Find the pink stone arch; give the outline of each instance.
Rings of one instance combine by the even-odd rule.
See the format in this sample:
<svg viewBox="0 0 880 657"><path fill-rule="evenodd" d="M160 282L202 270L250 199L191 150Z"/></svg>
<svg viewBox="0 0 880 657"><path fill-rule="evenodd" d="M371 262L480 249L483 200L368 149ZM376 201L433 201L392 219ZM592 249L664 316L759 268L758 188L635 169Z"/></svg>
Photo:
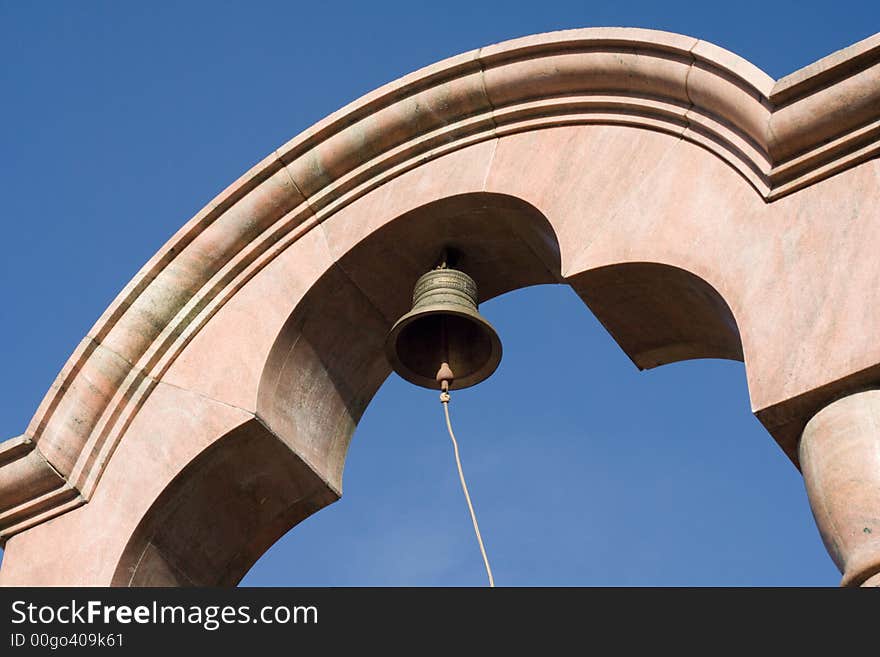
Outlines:
<svg viewBox="0 0 880 657"><path fill-rule="evenodd" d="M24 435L0 444L0 530L7 544L0 579L4 584L234 584L273 541L303 518L340 497L347 444L364 408L389 372L380 349L386 330L408 305L412 284L444 244L460 245L484 299L538 282L570 284L640 368L691 358L719 357L745 360L752 410L797 466L803 428L818 412L880 380L880 286L877 200L880 196L880 37L870 38L777 82L716 45L678 35L647 30L602 28L537 35L477 50L435 64L375 91L322 121L267 157L188 222L139 272L81 342L50 389ZM880 569L880 546L858 539L858 573L849 572L845 552L831 550L850 583L862 583ZM876 510L878 500L860 492L852 503ZM831 530L819 519L826 542L850 545ZM826 472L812 450L810 472Z"/></svg>

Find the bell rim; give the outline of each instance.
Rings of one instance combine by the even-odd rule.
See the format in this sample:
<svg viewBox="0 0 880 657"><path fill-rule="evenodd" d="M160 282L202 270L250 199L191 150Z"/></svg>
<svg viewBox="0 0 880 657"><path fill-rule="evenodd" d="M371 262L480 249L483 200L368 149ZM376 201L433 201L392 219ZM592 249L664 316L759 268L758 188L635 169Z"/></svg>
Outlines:
<svg viewBox="0 0 880 657"><path fill-rule="evenodd" d="M397 320L386 337L385 344L386 357L394 372L410 383L427 389L440 390L440 384L432 377L424 377L406 367L397 356L396 344L400 332L416 319L432 315L446 314L465 318L481 325L488 330L491 347L491 351L485 367L470 375L454 380L449 390L457 390L471 387L490 377L497 369L500 364L503 353L500 337L490 322L477 312L467 312L450 309L448 305L432 305L421 308L416 312L411 310Z"/></svg>

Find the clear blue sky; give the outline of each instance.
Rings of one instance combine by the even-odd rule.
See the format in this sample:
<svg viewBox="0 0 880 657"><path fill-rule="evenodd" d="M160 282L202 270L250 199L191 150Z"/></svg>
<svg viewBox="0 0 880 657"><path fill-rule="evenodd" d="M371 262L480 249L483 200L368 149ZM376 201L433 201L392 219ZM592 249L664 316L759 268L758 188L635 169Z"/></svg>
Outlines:
<svg viewBox="0 0 880 657"><path fill-rule="evenodd" d="M77 342L135 272L188 218L266 153L341 106L385 82L447 56L509 38L562 28L616 25L648 27L690 34L726 47L778 78L880 29L878 2L568 2L316 3L24 2L0 0L0 190L2 197L0 439L19 435ZM453 412L469 483L497 581L502 585L834 585L839 579L814 526L799 474L750 412L743 365L726 361L691 361L640 374L569 288L545 286L512 293L482 306L505 342L504 362L492 380L454 396ZM344 499L303 522L269 550L242 582L248 585L483 585L485 576L455 469L436 393L410 387L392 374L372 402L355 434L346 469Z"/></svg>

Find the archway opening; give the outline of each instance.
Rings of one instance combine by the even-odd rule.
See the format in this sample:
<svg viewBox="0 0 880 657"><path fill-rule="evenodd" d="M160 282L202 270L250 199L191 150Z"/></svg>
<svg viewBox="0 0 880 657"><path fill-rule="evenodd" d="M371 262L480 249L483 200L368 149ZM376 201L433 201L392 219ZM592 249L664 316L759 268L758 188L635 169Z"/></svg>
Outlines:
<svg viewBox="0 0 880 657"><path fill-rule="evenodd" d="M132 583L230 584L240 580L266 548L295 525L342 494L342 475L350 440L368 404L390 372L381 347L388 328L409 307L413 283L446 245L465 253L461 266L476 279L484 302L510 291L567 281L640 369L685 359L716 358L742 359L742 348L734 316L722 297L708 282L690 272L661 263L615 263L562 279L559 248L550 223L533 207L519 199L497 194L466 194L422 206L367 234L340 258L299 303L280 332L266 362L259 391L257 419L225 437L188 467L142 520L117 571L117 579ZM592 361L574 375L550 371L521 373L504 414L509 419L552 415L577 406L588 407L581 398L606 385L606 368ZM547 499L546 511L555 507L575 472L565 468L579 459L566 454L564 445L580 434L573 430L568 440L542 438L536 429L530 440L520 436L529 467L545 468L543 480L526 471L512 478L520 488L510 498ZM543 332L532 322L539 318L552 327L570 322L549 312L523 310L515 329L528 335L528 342L514 351L539 353ZM517 432L486 421L495 403L476 401L484 416L473 416L467 434L492 436L495 457L506 448L503 437ZM236 491L236 503L213 518L209 532L190 537L185 526L208 512L218 496L218 487ZM436 421L428 411L418 418L388 417L386 422L416 436ZM564 338L565 351L550 357L552 362L569 365L586 352L576 335ZM645 476L625 462L607 469L621 479ZM468 399L499 390L490 383ZM475 477L491 466L487 457L476 469ZM417 473L424 456L407 462ZM640 412L618 409L618 420ZM442 451L429 458L432 465L443 462ZM738 408L754 425L745 401ZM638 441L617 437L615 441L638 446ZM640 462L642 468L653 466L651 458ZM656 450L657 437L644 443ZM553 396L561 386L569 395ZM253 455L273 461L263 465ZM644 401L634 403L644 413ZM179 534L193 540L174 540Z"/></svg>
<svg viewBox="0 0 880 657"><path fill-rule="evenodd" d="M508 350L500 368L486 384L453 394L452 409L471 492L499 585L803 585L805 575L813 585L835 585L840 576L827 558L804 499L802 478L750 412L742 362L707 358L639 372L600 323L565 285L541 285L511 292L485 303L480 309L500 332ZM281 538L244 577L242 585L339 586L484 586L485 574L461 493L436 393L415 388L392 374L373 398L354 434L347 461L344 497ZM681 535L690 536L688 551L681 551Z"/></svg>

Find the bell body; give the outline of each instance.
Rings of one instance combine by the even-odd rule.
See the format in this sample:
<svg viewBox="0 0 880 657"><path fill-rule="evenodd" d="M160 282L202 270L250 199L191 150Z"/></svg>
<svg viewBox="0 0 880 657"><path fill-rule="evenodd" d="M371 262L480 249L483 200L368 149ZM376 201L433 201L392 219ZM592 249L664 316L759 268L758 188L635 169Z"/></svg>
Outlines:
<svg viewBox="0 0 880 657"><path fill-rule="evenodd" d="M460 389L474 385L489 377L500 363L502 352L500 340L493 327L478 313L476 284L470 276L459 270L445 268L430 271L420 277L414 288L412 309L395 323L386 339L386 355L393 369L405 380L422 387L440 389L440 384L435 377L442 364L447 362L455 377L449 388Z"/></svg>

